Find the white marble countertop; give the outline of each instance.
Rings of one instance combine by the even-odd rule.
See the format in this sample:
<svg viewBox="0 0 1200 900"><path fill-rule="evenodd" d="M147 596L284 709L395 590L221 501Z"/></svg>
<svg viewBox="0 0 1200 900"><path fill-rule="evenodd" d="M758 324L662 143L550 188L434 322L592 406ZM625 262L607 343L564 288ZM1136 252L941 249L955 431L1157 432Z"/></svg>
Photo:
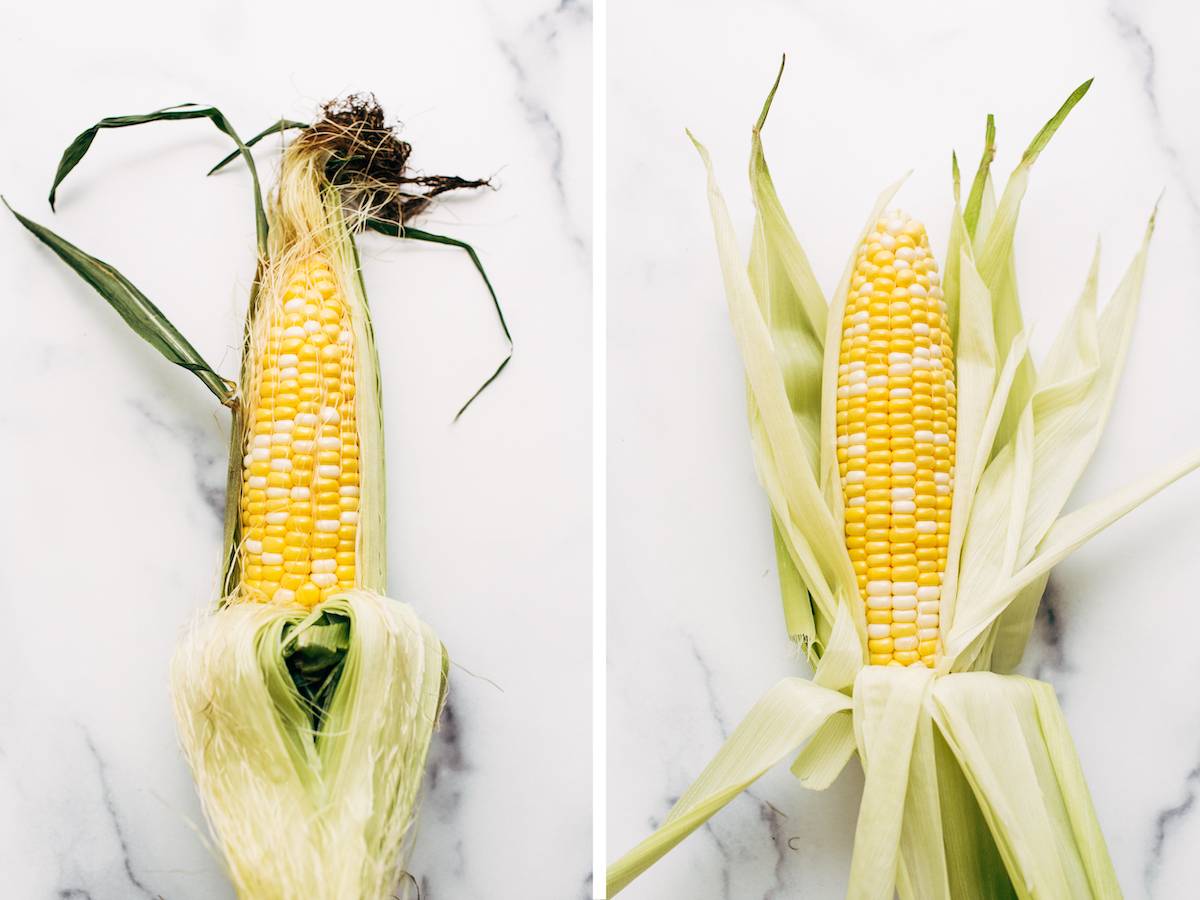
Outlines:
<svg viewBox="0 0 1200 900"><path fill-rule="evenodd" d="M677 2L612 3L609 16L609 438L608 858L614 859L656 825L752 703L779 677L808 671L793 655L783 629L766 500L756 482L746 426L743 376L727 315L698 158L682 132L686 125L709 147L745 247L753 215L745 176L751 128L784 50L789 66L763 138L776 184L824 287L831 293L876 193L910 167L916 169L897 202L927 222L935 247L944 247L951 208L949 153L955 147L969 176L979 158L985 113L997 114L1000 177L1010 171L1028 140L1077 84L1094 74L1095 84L1036 166L1017 235L1020 284L1037 355L1044 352L1082 285L1096 236L1103 240L1101 292L1111 291L1134 252L1156 196L1165 188L1135 340L1107 433L1073 503L1095 498L1200 442L1195 349L1200 330L1200 121L1194 113L1200 66L1192 45L1200 14L1184 4L1040 3L866 6L700 2L681 14ZM1129 898L1194 896L1200 876L1200 705L1193 619L1200 582L1200 476L1193 475L1124 520L1057 568L1023 670L1053 682L1065 709L1123 888ZM686 840L624 893L631 900L843 897L862 776L854 762L827 793L805 793L781 766Z"/></svg>
<svg viewBox="0 0 1200 900"><path fill-rule="evenodd" d="M246 137L282 115L308 117L318 102L355 89L374 90L387 111L404 121L415 165L429 172L495 175L500 190L441 203L423 225L474 242L498 290L517 344L513 364L456 426L452 413L499 361L504 347L486 294L464 253L370 236L361 245L383 365L389 470L391 593L414 604L447 645L454 660L449 712L432 752L420 836L410 863L425 900L558 900L590 894L590 516L590 107L591 11L588 1L461 2L334 10L328 3L206 4L185 15L164 3L7 7L2 42L0 188L13 206L123 269L225 374L234 373L255 243L245 170L202 177L229 145L207 122L163 124L102 134L50 213L44 201L58 156L75 134L102 116L147 111L188 100L217 104ZM220 551L228 423L201 385L141 343L89 288L1 212L0 255L5 271L0 466L6 473L0 529L0 605L7 675L0 696L0 895L31 900L219 900L233 893L204 841L198 802L175 738L167 692L167 663L184 622L213 596ZM276 155L267 146L258 155L265 180L274 175Z"/></svg>

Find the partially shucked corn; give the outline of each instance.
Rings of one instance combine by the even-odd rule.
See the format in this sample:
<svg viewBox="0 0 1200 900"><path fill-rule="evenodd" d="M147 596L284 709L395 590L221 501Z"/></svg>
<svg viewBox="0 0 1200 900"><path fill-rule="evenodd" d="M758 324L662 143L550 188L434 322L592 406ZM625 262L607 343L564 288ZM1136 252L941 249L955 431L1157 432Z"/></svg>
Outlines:
<svg viewBox="0 0 1200 900"><path fill-rule="evenodd" d="M359 445L355 409L355 343L349 310L331 267L320 253L296 264L284 291L259 313L252 345L257 351L250 371L249 405L241 500L242 556L242 587L250 599L311 607L340 590L356 587L356 544L359 503Z"/></svg>
<svg viewBox="0 0 1200 900"><path fill-rule="evenodd" d="M845 507L845 539L866 611L869 662L876 665L934 665L937 651L941 590L947 561L954 471L956 413L953 350L937 268L923 225L903 213L891 212L879 219L858 250L846 305L839 359L836 410L837 453Z"/></svg>

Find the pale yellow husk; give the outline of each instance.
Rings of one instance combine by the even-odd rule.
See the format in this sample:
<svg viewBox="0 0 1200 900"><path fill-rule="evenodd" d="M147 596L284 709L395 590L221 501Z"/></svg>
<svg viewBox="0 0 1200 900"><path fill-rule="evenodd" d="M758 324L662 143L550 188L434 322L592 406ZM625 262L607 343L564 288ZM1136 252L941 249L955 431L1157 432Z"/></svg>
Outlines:
<svg viewBox="0 0 1200 900"><path fill-rule="evenodd" d="M850 870L850 897L883 900L976 897L1120 897L1120 891L1071 739L1051 686L1007 673L1020 661L1050 568L1109 524L1200 464L1200 453L1191 453L1110 496L1063 515L1064 505L1099 442L1130 341L1154 222L1109 303L1097 313L1097 265L1094 261L1076 308L1038 369L1029 355L1017 294L1012 238L1033 162L1085 91L1084 84L1034 139L997 202L986 163L980 168L977 222L969 224L956 202L946 263L946 299L957 349L958 423L952 527L935 671L867 666L864 612L844 544L833 426L837 358L848 277L827 303L778 199L765 163L760 136L775 87L755 128L750 173L757 215L747 267L705 148L695 142L708 171L708 196L734 332L745 364L754 460L772 511L787 628L814 666L813 680L785 679L756 705L656 832L611 865L606 876L611 898L767 769L793 755L792 771L807 788L823 789L856 753L867 773ZM886 188L868 219L872 224L901 185Z"/></svg>

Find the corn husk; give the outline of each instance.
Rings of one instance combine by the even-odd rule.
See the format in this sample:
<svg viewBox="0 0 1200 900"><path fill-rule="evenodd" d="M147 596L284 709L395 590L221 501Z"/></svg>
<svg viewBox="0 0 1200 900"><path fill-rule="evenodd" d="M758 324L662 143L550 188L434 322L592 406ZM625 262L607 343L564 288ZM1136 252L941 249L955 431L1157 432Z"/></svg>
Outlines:
<svg viewBox="0 0 1200 900"><path fill-rule="evenodd" d="M347 145L357 152L364 138L393 141L381 148L408 156L406 146L361 120L330 139L331 105L317 127L283 119L244 143L218 109L188 105L145 115L107 118L81 134L63 155L50 197L83 157L99 130L154 122L207 117L239 147L214 172L240 154L253 176L259 259L248 309L240 387L217 374L160 310L115 268L94 258L46 228L16 213L18 220L98 291L127 323L170 361L194 373L233 414L220 599L189 626L171 665L171 692L182 747L193 773L203 807L239 896L256 900L383 898L405 891L404 854L410 845L428 749L446 696L450 658L432 630L407 604L388 598L384 450L378 355L353 235L363 228L464 248L483 277L508 338L500 307L473 248L454 239L419 231L410 235L397 211L419 210L440 191L484 184L431 176L406 177L400 168L372 171L362 155L339 157ZM360 482L356 588L333 595L310 610L298 605L254 602L240 587L242 455L250 422L242 392L256 383L264 311L277 304L294 267L316 254L327 260L349 311L354 338ZM250 147L267 135L307 128L285 152L278 186L269 208L263 203ZM382 115L373 102L353 97L341 111ZM338 174L356 164L361 171L351 179Z"/></svg>
<svg viewBox="0 0 1200 900"><path fill-rule="evenodd" d="M955 492L936 670L910 670L867 666L865 616L842 535L843 515L834 441L835 372L852 257L836 293L826 302L774 190L762 147L761 131L779 83L777 78L753 132L750 177L756 212L749 264L745 264L707 152L693 137L708 174L708 196L734 332L745 364L751 436L757 472L770 503L787 631L815 668L812 680L785 679L752 709L658 830L608 868L610 898L774 764L789 758L801 785L822 790L857 753L866 775L850 869L850 898L904 898L1121 896L1066 723L1050 685L1008 674L1020 661L1050 569L1084 542L1200 463L1195 452L1102 499L1063 516L1063 507L1098 443L1130 343L1155 219L1151 215L1142 244L1103 312L1097 312L1098 251L1074 310L1039 368L1032 363L1018 298L1012 243L1033 164L1091 83L1081 85L1032 141L997 201L993 187L994 123L989 117L983 156L963 211L955 158L955 207L945 265L944 287L957 358L958 416ZM884 189L867 222L875 222L901 182Z"/></svg>

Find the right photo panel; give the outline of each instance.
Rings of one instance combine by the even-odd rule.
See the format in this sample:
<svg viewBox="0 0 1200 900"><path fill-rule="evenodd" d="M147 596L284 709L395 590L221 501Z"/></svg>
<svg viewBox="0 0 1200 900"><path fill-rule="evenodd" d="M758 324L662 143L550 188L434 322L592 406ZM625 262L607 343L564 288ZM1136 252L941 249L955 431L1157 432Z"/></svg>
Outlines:
<svg viewBox="0 0 1200 900"><path fill-rule="evenodd" d="M1200 71L1191 43L1200 15L1182 4L1053 7L1025 0L999 7L921 5L883 10L764 2L728 4L624 0L608 4L607 874L607 896L651 900L1191 897L1200 878L1198 663L1192 617L1200 577L1200 420L1195 363L1200 324L1200 134L1194 115Z"/></svg>

